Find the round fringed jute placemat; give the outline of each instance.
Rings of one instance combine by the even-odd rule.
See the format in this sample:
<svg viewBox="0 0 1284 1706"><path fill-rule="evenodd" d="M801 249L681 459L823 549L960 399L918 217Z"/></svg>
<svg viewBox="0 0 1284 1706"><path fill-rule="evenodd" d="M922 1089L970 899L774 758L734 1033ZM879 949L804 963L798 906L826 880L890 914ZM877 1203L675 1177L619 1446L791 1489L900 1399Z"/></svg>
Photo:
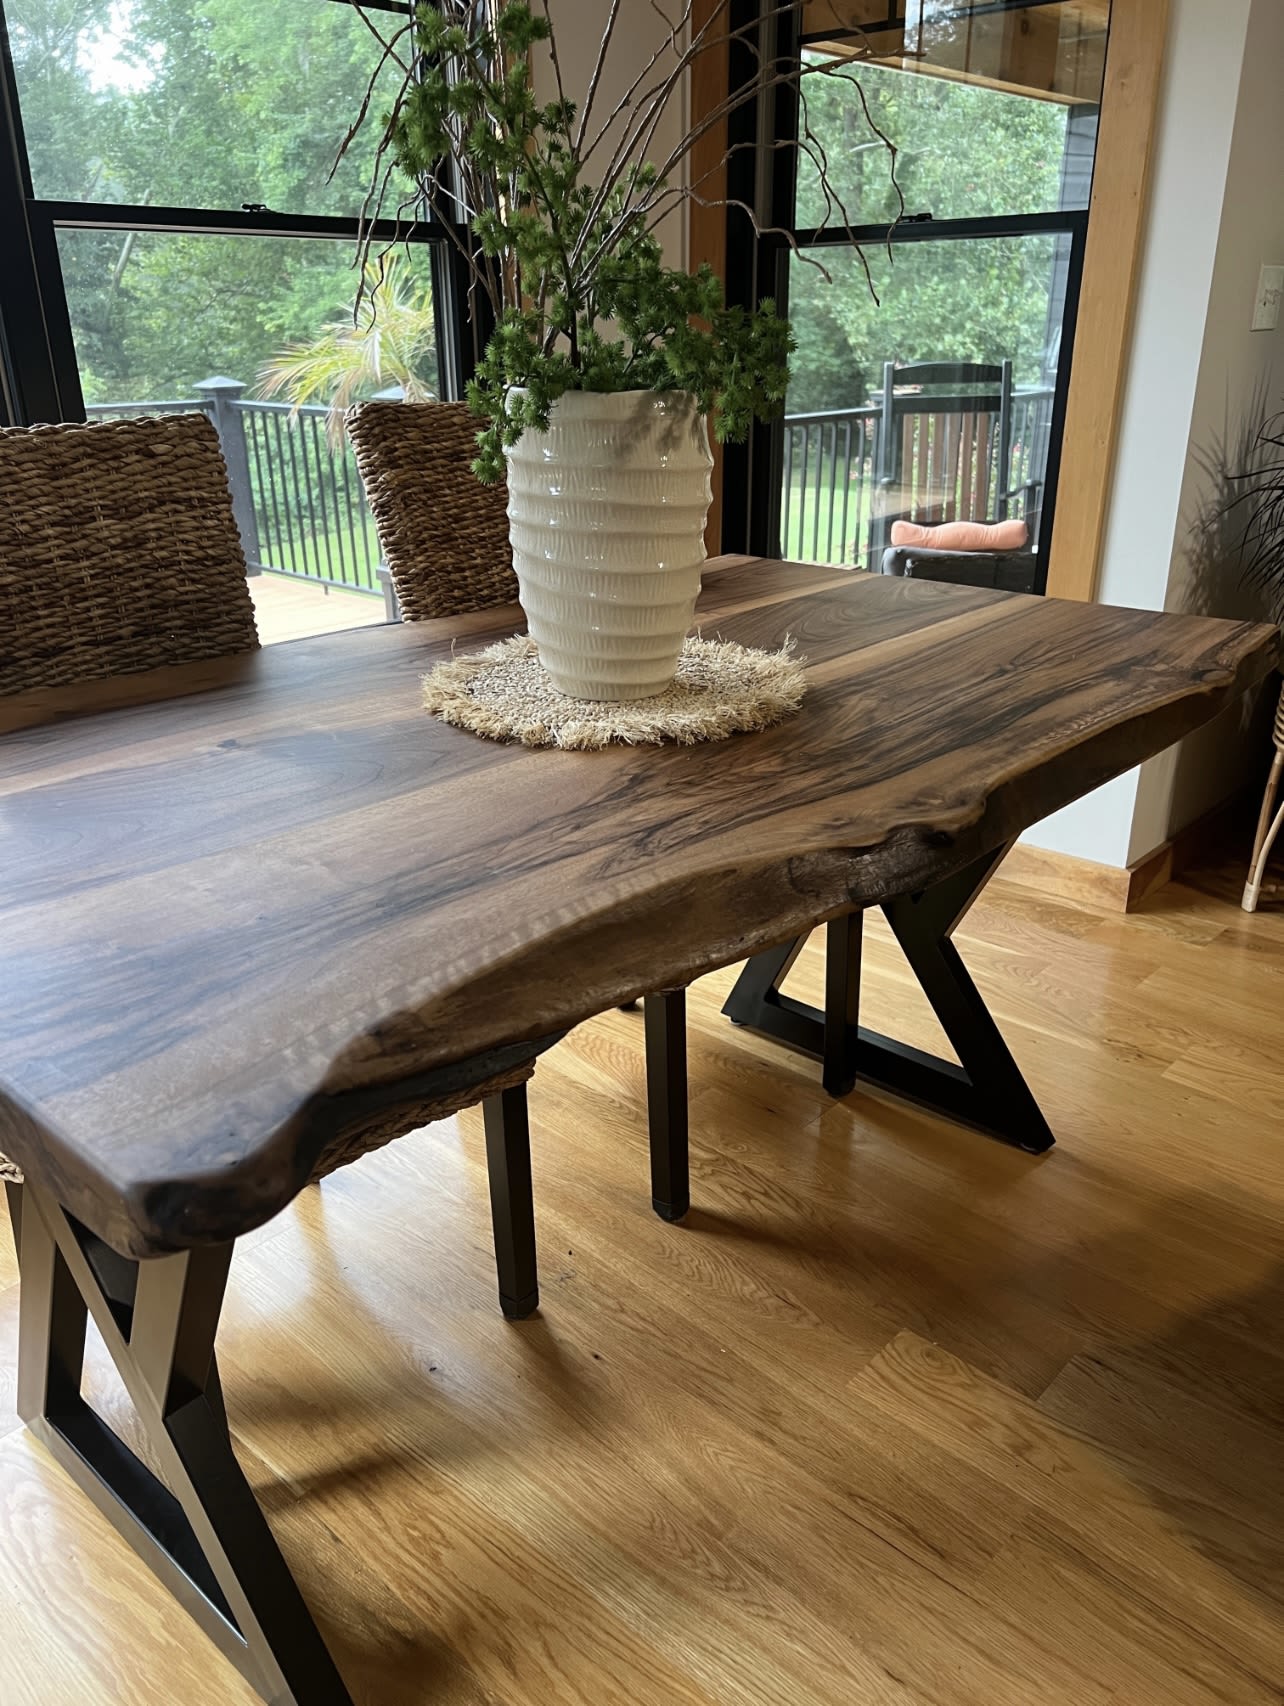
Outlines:
<svg viewBox="0 0 1284 1706"><path fill-rule="evenodd" d="M448 723L496 741L590 751L612 744L692 744L723 740L737 733L758 731L778 723L799 709L805 690L804 668L788 641L778 652L747 648L733 642L687 638L674 683L659 696L632 702L583 701L558 693L540 664L536 643L524 634L492 645L478 654L454 658L435 667L423 680L425 707Z"/></svg>

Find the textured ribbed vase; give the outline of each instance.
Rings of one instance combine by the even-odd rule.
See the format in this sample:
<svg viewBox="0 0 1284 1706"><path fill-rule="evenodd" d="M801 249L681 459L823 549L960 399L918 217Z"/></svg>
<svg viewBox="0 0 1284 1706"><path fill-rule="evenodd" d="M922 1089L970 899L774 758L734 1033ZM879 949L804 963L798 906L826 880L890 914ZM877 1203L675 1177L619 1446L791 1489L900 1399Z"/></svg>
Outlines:
<svg viewBox="0 0 1284 1706"><path fill-rule="evenodd" d="M508 454L509 521L520 599L543 665L558 691L579 699L630 701L658 695L673 681L699 590L712 465L706 421L688 394L641 391L613 394L568 392L553 405L548 431L527 430Z"/></svg>

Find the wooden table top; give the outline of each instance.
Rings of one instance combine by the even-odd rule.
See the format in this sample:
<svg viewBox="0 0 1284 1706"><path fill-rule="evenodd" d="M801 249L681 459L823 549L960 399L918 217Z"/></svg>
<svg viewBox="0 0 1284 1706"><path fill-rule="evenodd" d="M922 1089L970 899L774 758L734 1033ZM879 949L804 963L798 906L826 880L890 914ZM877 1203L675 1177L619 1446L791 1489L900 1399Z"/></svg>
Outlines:
<svg viewBox="0 0 1284 1706"><path fill-rule="evenodd" d="M334 1098L557 1031L644 991L682 983L836 914L935 881L1190 731L1271 668L1278 635L1269 627L980 591L743 557L711 564L699 614L703 631L768 646L793 635L810 668L802 712L776 729L711 745L566 753L495 745L435 721L420 708L419 677L460 639L487 641L521 626L515 606L445 623L368 628L277 645L245 659L2 701L0 705L0 1146L119 1251L137 1256L235 1236L279 1212L303 1184L322 1114Z"/></svg>

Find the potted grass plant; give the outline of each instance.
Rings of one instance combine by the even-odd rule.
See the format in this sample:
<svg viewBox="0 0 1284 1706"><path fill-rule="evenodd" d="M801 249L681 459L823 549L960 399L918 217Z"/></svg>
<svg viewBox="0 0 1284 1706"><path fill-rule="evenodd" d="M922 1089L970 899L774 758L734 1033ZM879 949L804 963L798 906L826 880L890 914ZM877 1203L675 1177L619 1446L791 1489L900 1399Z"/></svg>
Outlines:
<svg viewBox="0 0 1284 1706"><path fill-rule="evenodd" d="M1222 512L1238 524L1238 546L1242 579L1266 597L1274 620L1284 624L1284 412L1260 419L1245 466L1225 478L1232 492Z"/></svg>
<svg viewBox="0 0 1284 1706"><path fill-rule="evenodd" d="M728 204L710 189L718 169L692 182L689 159L697 143L741 106L792 89L804 115L797 147L811 157L832 215L851 233L847 211L829 185L823 150L807 126L803 81L814 74L856 79L847 67L775 57L775 28L802 4L765 1L752 22L737 27L730 0L711 6L695 28L690 3L663 12L664 40L611 111L599 96L623 1L610 0L596 65L579 102L564 85L554 0L439 0L393 31L382 13L363 14L382 47L370 89L398 68L402 82L390 107L374 120L369 92L343 148L373 122L379 130L366 213L373 221L390 203L427 211L462 257L473 299L486 301L495 327L467 393L480 424L475 472L484 482L507 478L514 565L530 630L554 687L577 698L621 701L655 696L672 681L698 593L710 492L709 422L719 440L743 439L752 421L782 413L794 340L770 298L751 308L726 303L722 283L707 265L689 273L666 266L657 227L692 199ZM726 100L685 124L677 143L658 150L665 114L680 110L688 69L701 51L736 44L755 68ZM895 150L870 121L884 148L893 185ZM562 0L562 25L577 23L572 0Z"/></svg>

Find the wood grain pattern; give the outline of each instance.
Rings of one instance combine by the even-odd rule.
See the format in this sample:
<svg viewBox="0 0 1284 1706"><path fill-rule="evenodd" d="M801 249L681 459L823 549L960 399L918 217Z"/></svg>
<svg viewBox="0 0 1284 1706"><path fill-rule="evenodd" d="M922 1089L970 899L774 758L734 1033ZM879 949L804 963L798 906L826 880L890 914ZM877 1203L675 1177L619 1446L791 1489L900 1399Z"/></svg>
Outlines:
<svg viewBox="0 0 1284 1706"><path fill-rule="evenodd" d="M1126 868L1105 865L1021 841L1012 849L1004 865L1004 874L1011 880L1021 881L1040 893L1120 912L1128 910L1130 874Z"/></svg>
<svg viewBox="0 0 1284 1706"><path fill-rule="evenodd" d="M515 1330L486 1301L491 1259L482 1116L470 1110L334 1177L238 1247L219 1347L237 1450L361 1706L997 1706L1280 1706L1284 1508L1284 1152L1277 1122L1236 1105L1232 1071L1194 1087L1165 1076L1187 1050L1276 1036L1284 962L1284 906L1241 913L1242 863L1165 891L1129 918L1051 900L998 876L962 924L960 946L1062 1141L1038 1161L868 1093L830 1102L811 1063L727 1025L719 1010L735 971L714 972L689 993L696 1210L685 1228L662 1225L649 1209L642 1020L611 1011L577 1029L545 1057L531 1089L544 1308ZM39 1447L18 1435L0 1441L0 1701L20 1706L248 1706L249 1691ZM930 1047L931 1022L879 915L867 924L865 1001L872 1023ZM16 1271L0 1227L0 1370L8 1366ZM93 1345L89 1391L115 1427L129 1415ZM799 959L790 989L814 1001L824 986L821 937ZM1284 1098L1284 1063L1275 1049L1273 1102Z"/></svg>
<svg viewBox="0 0 1284 1706"><path fill-rule="evenodd" d="M420 675L461 636L511 632L514 611L294 642L241 662L224 688L12 734L0 746L0 1146L116 1248L136 1255L234 1236L276 1214L304 1183L310 1154L349 1096L562 1029L648 989L676 985L844 910L935 880L1189 731L1268 670L1277 640L1268 627L1085 606L767 561L734 560L710 576L700 616L705 629L758 645L793 636L810 663L809 695L797 719L734 745L574 754L498 747L428 719L417 704Z"/></svg>

